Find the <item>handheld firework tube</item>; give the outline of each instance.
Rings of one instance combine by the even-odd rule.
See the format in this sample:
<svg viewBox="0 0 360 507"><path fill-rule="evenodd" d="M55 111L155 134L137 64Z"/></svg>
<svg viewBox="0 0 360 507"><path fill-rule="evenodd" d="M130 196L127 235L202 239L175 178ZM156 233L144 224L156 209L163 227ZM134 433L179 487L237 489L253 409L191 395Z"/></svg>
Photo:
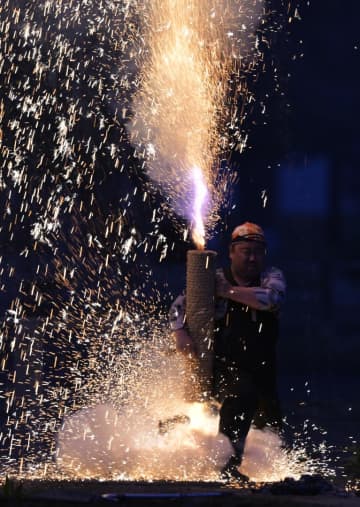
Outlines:
<svg viewBox="0 0 360 507"><path fill-rule="evenodd" d="M208 250L189 250L187 254L186 285L186 320L189 333L195 344L198 352L198 357L193 361L192 368L192 373L195 377L195 381L197 385L197 401L205 401L210 397L213 371L213 351L214 329L215 289L215 276L216 270L215 266L216 252Z"/></svg>

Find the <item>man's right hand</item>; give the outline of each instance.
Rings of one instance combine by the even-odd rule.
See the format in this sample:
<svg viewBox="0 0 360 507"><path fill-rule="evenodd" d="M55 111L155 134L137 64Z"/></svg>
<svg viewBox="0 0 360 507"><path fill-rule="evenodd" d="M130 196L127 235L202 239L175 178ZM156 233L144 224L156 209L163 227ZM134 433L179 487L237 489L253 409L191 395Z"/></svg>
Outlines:
<svg viewBox="0 0 360 507"><path fill-rule="evenodd" d="M174 333L176 340L176 349L177 351L187 355L188 354L192 356L197 356L197 351L196 344L190 336L185 329L181 328L174 331Z"/></svg>

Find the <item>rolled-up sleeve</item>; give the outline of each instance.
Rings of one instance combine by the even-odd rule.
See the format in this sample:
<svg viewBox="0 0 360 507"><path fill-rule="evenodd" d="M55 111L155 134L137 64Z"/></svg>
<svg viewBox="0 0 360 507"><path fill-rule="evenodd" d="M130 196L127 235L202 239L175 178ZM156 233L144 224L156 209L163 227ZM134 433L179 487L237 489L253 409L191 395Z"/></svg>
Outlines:
<svg viewBox="0 0 360 507"><path fill-rule="evenodd" d="M264 306L267 310L272 311L277 311L285 300L286 290L286 281L283 273L279 268L271 267L264 272L261 279L261 287L257 289L256 294L257 298Z"/></svg>

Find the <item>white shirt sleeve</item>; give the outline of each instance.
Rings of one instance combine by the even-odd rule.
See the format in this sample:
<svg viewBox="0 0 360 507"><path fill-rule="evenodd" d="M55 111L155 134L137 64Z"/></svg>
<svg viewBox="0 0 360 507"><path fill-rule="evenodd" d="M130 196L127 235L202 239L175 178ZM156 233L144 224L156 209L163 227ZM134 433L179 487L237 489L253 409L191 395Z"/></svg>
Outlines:
<svg viewBox="0 0 360 507"><path fill-rule="evenodd" d="M285 299L286 289L286 281L282 271L274 266L264 271L261 277L261 284L260 288L256 289L256 297L264 306L266 310L277 311Z"/></svg>

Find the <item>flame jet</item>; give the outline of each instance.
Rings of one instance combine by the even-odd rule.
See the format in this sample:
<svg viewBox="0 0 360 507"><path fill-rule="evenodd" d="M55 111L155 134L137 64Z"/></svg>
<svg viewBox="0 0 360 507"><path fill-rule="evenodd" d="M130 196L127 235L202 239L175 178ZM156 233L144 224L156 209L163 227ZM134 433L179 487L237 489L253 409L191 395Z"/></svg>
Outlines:
<svg viewBox="0 0 360 507"><path fill-rule="evenodd" d="M192 211L196 206L193 202L197 193L194 187L194 171L201 171L201 175L196 175L196 181L202 180L209 192L208 204L202 207L202 218L206 221L209 215L218 209L222 196L215 190L216 170L219 154L225 151L228 142L224 127L228 113L226 105L229 75L240 55L235 35L242 19L249 15L243 3L236 0L154 0L143 6L143 46L137 52L141 70L138 89L133 98L133 118L129 129L138 153L145 158L148 173L152 181L163 190L175 212L194 222ZM203 248L204 237L199 239L197 231L194 241ZM255 18L258 11L252 2L252 14ZM200 234L205 235L205 230Z"/></svg>

